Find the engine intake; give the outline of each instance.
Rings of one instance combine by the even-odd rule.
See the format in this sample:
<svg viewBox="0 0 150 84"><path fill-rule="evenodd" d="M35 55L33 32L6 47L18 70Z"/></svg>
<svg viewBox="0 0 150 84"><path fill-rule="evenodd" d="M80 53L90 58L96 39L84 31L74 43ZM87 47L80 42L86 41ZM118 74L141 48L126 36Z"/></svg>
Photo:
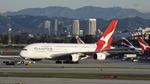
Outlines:
<svg viewBox="0 0 150 84"><path fill-rule="evenodd" d="M93 57L94 60L105 60L106 58L106 54L102 53L95 53Z"/></svg>

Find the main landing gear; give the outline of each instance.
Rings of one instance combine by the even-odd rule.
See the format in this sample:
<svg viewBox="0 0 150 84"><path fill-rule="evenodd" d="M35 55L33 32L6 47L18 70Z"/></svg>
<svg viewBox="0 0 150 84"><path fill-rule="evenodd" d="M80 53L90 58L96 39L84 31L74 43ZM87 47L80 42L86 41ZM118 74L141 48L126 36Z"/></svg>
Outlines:
<svg viewBox="0 0 150 84"><path fill-rule="evenodd" d="M67 60L56 60L56 62L54 63L59 64L78 64L79 62L78 61L76 62L71 61Z"/></svg>

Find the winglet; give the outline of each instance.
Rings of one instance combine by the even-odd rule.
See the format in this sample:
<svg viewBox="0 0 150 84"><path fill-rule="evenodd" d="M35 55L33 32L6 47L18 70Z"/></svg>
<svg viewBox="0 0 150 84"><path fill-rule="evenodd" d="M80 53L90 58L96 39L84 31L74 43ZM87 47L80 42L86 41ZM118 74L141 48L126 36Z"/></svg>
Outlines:
<svg viewBox="0 0 150 84"><path fill-rule="evenodd" d="M118 21L119 20L113 19L109 24L107 28L100 38L97 42L96 44L97 44L96 52L100 52L110 48L110 46L112 42L112 36L116 28Z"/></svg>

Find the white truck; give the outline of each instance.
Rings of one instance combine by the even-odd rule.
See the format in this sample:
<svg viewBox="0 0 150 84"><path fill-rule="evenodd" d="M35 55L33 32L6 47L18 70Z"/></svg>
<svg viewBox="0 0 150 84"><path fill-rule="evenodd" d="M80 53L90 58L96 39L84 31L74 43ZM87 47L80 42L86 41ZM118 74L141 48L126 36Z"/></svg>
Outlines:
<svg viewBox="0 0 150 84"><path fill-rule="evenodd" d="M130 60L134 62L135 62L139 61L137 59L137 55L135 54L124 54L123 60Z"/></svg>

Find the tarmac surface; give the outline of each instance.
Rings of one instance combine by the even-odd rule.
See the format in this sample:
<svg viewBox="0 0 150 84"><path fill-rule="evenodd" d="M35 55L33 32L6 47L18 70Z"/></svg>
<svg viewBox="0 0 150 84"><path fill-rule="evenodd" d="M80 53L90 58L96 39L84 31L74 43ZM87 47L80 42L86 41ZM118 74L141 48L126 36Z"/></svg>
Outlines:
<svg viewBox="0 0 150 84"><path fill-rule="evenodd" d="M12 72L35 73L101 73L108 74L106 73L111 74L120 74L118 73L125 74L130 74L141 75L143 74L150 75L150 63L135 63L129 62L113 61L106 61L100 62L98 61L88 60L86 61L81 61L80 64L56 64L52 62L50 64L50 61L46 61L38 62L38 63L26 66L24 65L7 65L7 66L1 63L0 68L0 72Z"/></svg>
<svg viewBox="0 0 150 84"><path fill-rule="evenodd" d="M21 77L23 78L17 77L0 77L0 84L150 84L150 81L140 80L116 80L102 79L98 80L100 79L89 79L91 80L87 79L78 79L62 78L31 78Z"/></svg>
<svg viewBox="0 0 150 84"><path fill-rule="evenodd" d="M12 72L31 73L93 73L112 74L125 74L144 75L150 75L150 63L141 63L125 62L113 60L103 61L99 62L101 61L90 60L82 61L78 64L55 64L54 61L45 60L40 62L35 63L37 64L27 65L29 66L21 65L14 65L16 66L11 65L7 66L3 64L2 65L2 60L0 60L0 72ZM99 83L104 84L150 84L150 81L138 80L119 80L111 79L113 80L107 79L78 79L60 78L41 78L23 77L0 77L0 84L19 84L20 81L21 83L26 84L64 84L101 84Z"/></svg>
<svg viewBox="0 0 150 84"><path fill-rule="evenodd" d="M0 72L15 72L19 73L17 72L24 73L97 73L112 74L127 74L142 75L150 75L150 69L138 68L127 68L115 67L117 68L113 67L101 67L103 68L97 67L92 67L94 68L87 67L83 68L85 67L81 68L82 67L78 68L80 67L73 67L71 65L67 66L67 69L66 67L65 69L66 65L64 65L60 67L50 68L52 67L48 68L39 68L30 66L25 68L21 67L23 68L16 67L4 68L0 68ZM70 68L69 66L71 66Z"/></svg>

